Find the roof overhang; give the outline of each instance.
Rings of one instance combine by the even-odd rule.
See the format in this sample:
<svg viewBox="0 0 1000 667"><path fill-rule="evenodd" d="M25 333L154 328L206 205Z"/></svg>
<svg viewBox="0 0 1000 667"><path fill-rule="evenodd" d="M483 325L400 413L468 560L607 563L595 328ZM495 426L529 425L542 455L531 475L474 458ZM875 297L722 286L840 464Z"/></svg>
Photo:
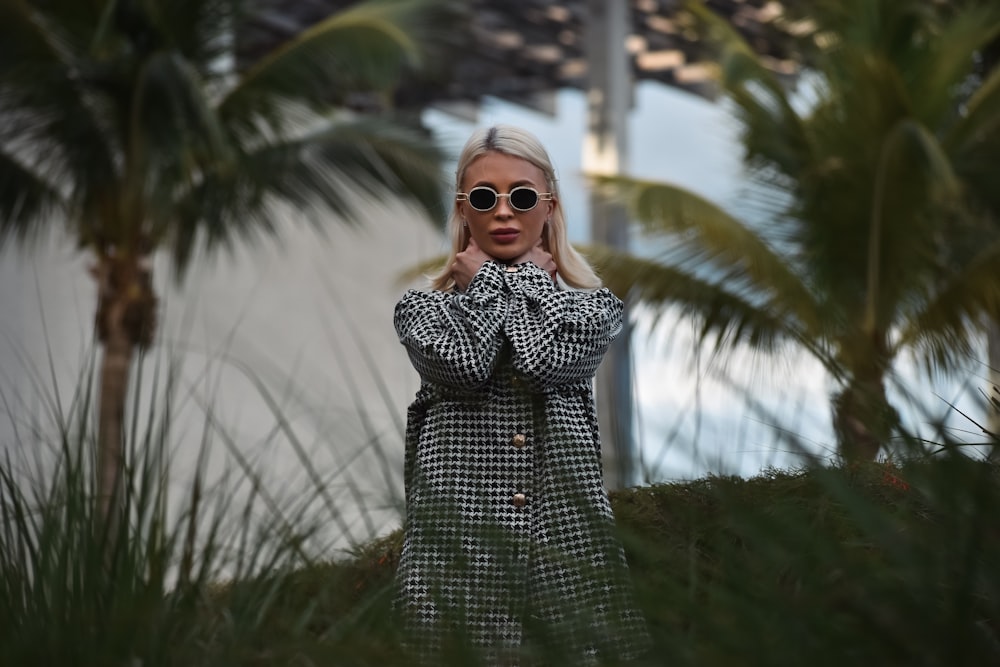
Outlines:
<svg viewBox="0 0 1000 667"><path fill-rule="evenodd" d="M486 95L535 106L538 95L564 88L586 89L588 77L586 45L587 0L470 0L463 23L455 25L453 42L439 46L446 52L444 69L428 80L402 87L396 102L403 108L419 109L434 104L476 103ZM713 59L692 15L683 9L683 0L627 0L631 6L631 30L625 44L635 81L654 81L712 99L717 92L712 80ZM772 0L706 0L706 5L731 23L772 70L791 81L799 69L791 45L809 26L786 15L785 4ZM257 0L252 15L239 29L239 59L247 63L333 12L354 3L349 0Z"/></svg>

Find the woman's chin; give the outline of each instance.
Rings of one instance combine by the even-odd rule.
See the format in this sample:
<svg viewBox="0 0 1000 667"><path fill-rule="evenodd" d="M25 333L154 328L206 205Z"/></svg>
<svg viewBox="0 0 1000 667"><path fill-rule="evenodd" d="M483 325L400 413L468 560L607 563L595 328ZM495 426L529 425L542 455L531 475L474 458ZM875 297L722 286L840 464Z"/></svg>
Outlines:
<svg viewBox="0 0 1000 667"><path fill-rule="evenodd" d="M514 248L505 246L494 245L491 249L485 252L497 260L504 263L509 263L525 253L525 251L518 248Z"/></svg>

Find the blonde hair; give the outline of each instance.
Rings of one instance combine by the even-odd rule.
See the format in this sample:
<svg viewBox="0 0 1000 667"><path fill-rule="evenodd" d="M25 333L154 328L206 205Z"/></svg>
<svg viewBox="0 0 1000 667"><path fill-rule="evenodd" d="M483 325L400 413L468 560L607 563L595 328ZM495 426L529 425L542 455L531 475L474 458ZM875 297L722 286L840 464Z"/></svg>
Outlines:
<svg viewBox="0 0 1000 667"><path fill-rule="evenodd" d="M506 125L497 125L492 127L476 130L466 143L460 155L456 171L455 192L459 191L467 169L474 160L488 153L500 153L523 159L538 167L544 173L549 192L553 193L555 202L551 217L544 232L546 246L557 266L558 274L567 285L580 289L594 289L601 286L601 281L585 258L569 244L564 213L558 193L556 176L548 154L537 138L523 129ZM455 284L451 274L451 268L457 254L465 250L469 242L470 234L462 222L456 206L453 205L447 222L452 241L449 256L441 272L431 277L433 289L444 291L452 288Z"/></svg>

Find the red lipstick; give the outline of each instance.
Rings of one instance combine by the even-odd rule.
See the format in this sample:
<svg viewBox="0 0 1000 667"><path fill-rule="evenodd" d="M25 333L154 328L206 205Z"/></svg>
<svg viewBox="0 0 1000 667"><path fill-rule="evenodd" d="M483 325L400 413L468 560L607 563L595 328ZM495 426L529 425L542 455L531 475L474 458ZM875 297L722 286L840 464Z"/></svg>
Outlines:
<svg viewBox="0 0 1000 667"><path fill-rule="evenodd" d="M490 236L499 243L510 243L515 241L519 235L519 230L515 228L501 228L490 231Z"/></svg>

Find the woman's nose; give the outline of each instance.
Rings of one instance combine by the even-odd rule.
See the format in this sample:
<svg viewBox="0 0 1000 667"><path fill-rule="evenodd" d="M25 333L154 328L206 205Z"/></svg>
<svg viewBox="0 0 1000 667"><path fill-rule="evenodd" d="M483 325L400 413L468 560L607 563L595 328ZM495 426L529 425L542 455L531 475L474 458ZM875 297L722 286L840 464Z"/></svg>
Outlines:
<svg viewBox="0 0 1000 667"><path fill-rule="evenodd" d="M514 211L510 205L509 196L499 196L494 212L495 216L505 218L511 217L514 215Z"/></svg>

